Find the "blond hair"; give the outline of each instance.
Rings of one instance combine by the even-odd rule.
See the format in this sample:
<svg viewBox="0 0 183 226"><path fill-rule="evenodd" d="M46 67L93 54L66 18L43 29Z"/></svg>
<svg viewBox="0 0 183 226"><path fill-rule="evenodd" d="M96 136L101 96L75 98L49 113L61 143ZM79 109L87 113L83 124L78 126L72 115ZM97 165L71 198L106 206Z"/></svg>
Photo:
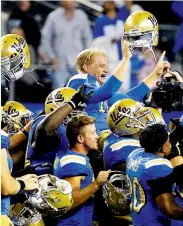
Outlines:
<svg viewBox="0 0 183 226"><path fill-rule="evenodd" d="M88 48L90 49L86 49L82 51L78 54L76 64L76 68L78 72L82 72L84 71L83 66L86 64L87 65L91 64L93 60L92 59L93 57L97 55L102 56L108 57L107 56L105 52L100 50L96 48Z"/></svg>

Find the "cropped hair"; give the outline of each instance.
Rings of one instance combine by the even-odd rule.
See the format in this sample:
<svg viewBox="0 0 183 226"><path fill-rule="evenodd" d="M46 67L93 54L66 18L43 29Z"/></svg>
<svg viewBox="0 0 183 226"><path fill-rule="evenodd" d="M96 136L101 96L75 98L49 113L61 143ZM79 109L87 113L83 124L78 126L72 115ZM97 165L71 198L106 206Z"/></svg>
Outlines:
<svg viewBox="0 0 183 226"><path fill-rule="evenodd" d="M83 67L86 63L86 65L90 65L91 64L93 60L92 58L97 55L99 56L103 55L102 56L108 57L107 56L105 52L100 50L96 48L88 48L90 49L86 49L82 51L78 54L76 64L76 68L78 72L82 72L84 71Z"/></svg>
<svg viewBox="0 0 183 226"><path fill-rule="evenodd" d="M154 153L158 151L162 152L161 151L163 146L166 142L168 139L168 133L165 125L161 124L157 123L159 124L154 124L147 126L148 127L142 130L139 138L141 147L143 147L145 150L145 152Z"/></svg>
<svg viewBox="0 0 183 226"><path fill-rule="evenodd" d="M84 126L92 124L94 124L96 120L95 119L95 118L85 115L80 114L80 115L75 116L71 118L69 122L67 123L66 130L66 134L69 141L70 148L73 148L77 142L77 136L81 134L81 130Z"/></svg>

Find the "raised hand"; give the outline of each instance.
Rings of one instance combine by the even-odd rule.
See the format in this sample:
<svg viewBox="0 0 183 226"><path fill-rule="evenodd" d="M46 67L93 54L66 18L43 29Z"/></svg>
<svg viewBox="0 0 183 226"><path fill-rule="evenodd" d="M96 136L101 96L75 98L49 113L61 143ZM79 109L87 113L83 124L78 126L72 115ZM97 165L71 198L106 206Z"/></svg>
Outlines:
<svg viewBox="0 0 183 226"><path fill-rule="evenodd" d="M85 85L80 86L76 94L72 97L70 102L75 104L74 108L76 108L81 105L87 102L89 98L93 95L93 91L88 91L88 89L92 89L92 87L87 85L88 84L83 84Z"/></svg>
<svg viewBox="0 0 183 226"><path fill-rule="evenodd" d="M162 76L163 74L169 72L170 67L170 63L167 61L163 61L164 57L165 57L166 51L164 51L161 56L158 62L157 63L156 67L155 67L154 71L158 77Z"/></svg>

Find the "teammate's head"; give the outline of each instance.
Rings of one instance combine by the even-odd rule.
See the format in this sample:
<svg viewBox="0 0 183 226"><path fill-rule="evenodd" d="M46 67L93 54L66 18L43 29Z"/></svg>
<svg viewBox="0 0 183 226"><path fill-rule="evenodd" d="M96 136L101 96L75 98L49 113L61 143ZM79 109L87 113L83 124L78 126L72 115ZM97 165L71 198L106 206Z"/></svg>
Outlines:
<svg viewBox="0 0 183 226"><path fill-rule="evenodd" d="M71 118L66 127L66 132L69 142L70 148L72 148L76 146L77 145L84 147L86 151L94 150L98 150L98 136L96 132L95 122L95 118L89 116L83 115L79 115Z"/></svg>
<svg viewBox="0 0 183 226"><path fill-rule="evenodd" d="M60 88L56 89L50 93L46 99L45 104L45 113L48 114L49 114L55 110L59 107L62 106L71 100L72 96L76 94L76 90L72 89L74 88L67 87L63 87L65 88ZM85 107L83 106L81 106L76 109L73 110L64 121L65 125L66 124L70 117L81 114L85 114L86 115L85 111L84 113Z"/></svg>
<svg viewBox="0 0 183 226"><path fill-rule="evenodd" d="M145 152L154 153L161 152L166 156L168 156L170 154L171 148L170 141L169 143L168 133L166 129L166 126L162 124L157 124L150 125L146 128L143 130L142 130L139 138L141 146L145 149Z"/></svg>
<svg viewBox="0 0 183 226"><path fill-rule="evenodd" d="M12 134L19 132L32 118L33 113L26 108L25 106L18 102L14 101L7 101L3 108L4 113L2 117L3 120L6 121L8 130L9 133Z"/></svg>
<svg viewBox="0 0 183 226"><path fill-rule="evenodd" d="M1 37L1 106L5 106L4 105L8 99L10 81L14 81L18 79L23 76L24 72L25 69L29 68L30 64L30 57L29 50L28 46L26 42L21 36L14 34L8 34L6 35Z"/></svg>
<svg viewBox="0 0 183 226"><path fill-rule="evenodd" d="M76 67L79 73L85 73L90 74L96 77L97 81L101 84L103 84L107 75L107 58L106 53L100 50L91 48L89 49L83 50L83 51L79 53L78 57L77 55Z"/></svg>
<svg viewBox="0 0 183 226"><path fill-rule="evenodd" d="M125 99L117 101L115 104L114 103L111 107L108 112L107 119L108 125L111 131L113 132L113 131L119 135L132 135L136 134L150 124L159 123L165 124L165 123L161 114L158 110L150 107L145 107L140 103L130 99Z"/></svg>
<svg viewBox="0 0 183 226"><path fill-rule="evenodd" d="M158 30L158 23L154 15L146 11L137 11L139 12L132 13L127 19L124 26L124 38L128 40L130 43L130 49L133 55L134 54L144 53L150 50L154 53L152 49L152 46L157 46L158 44L159 31Z"/></svg>
<svg viewBox="0 0 183 226"><path fill-rule="evenodd" d="M70 101L72 97L76 92L77 91L72 88L68 87L63 87L65 88L60 88L56 89L50 93L47 97L45 101L45 113L48 114L50 113L59 107L63 105L69 101Z"/></svg>

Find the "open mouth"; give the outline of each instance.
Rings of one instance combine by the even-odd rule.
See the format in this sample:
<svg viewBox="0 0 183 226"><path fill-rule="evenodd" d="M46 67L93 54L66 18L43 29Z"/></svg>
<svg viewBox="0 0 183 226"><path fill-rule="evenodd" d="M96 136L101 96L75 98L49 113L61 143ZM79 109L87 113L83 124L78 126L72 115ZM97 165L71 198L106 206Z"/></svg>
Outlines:
<svg viewBox="0 0 183 226"><path fill-rule="evenodd" d="M101 78L106 78L107 76L107 74L103 74L102 73Z"/></svg>

